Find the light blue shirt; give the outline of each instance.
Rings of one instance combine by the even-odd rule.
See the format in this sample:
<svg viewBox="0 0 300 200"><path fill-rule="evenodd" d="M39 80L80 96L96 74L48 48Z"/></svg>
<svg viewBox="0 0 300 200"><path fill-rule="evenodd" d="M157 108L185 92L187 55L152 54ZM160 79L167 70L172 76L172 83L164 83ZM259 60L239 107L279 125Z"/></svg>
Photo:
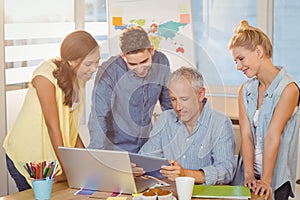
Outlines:
<svg viewBox="0 0 300 200"><path fill-rule="evenodd" d="M298 149L299 121L299 105L296 111L288 121L281 135L277 158L274 168L271 186L274 191L287 181L289 181L291 185L293 193L295 188L296 176ZM275 109L282 93L288 84L296 81L288 74L284 68L280 68L280 71L267 90L264 95L264 99L260 108L256 130L256 134L260 143L260 147L264 150L264 138L268 127L272 118ZM247 115L251 125L252 133L255 133L253 122L253 117L257 108L258 90L259 82L257 78L253 78L245 83L242 92ZM244 179L242 160L240 155L238 162L238 168L234 180L234 185L243 185Z"/></svg>
<svg viewBox="0 0 300 200"><path fill-rule="evenodd" d="M206 180L205 184L209 185L220 184L229 184L231 181L235 167L235 159L234 155L235 145L235 139L233 133L232 125L230 119L225 115L212 109L207 101L194 127L192 134L189 133L186 127L178 118L174 110L170 110L164 111L155 123L153 129L150 134L150 138L141 149L139 153L154 156L166 158L170 160L176 160L181 164L183 168L194 170L198 170L202 169L204 171Z"/></svg>
<svg viewBox="0 0 300 200"><path fill-rule="evenodd" d="M159 99L162 110L171 109L172 105L170 100L167 86L167 82L170 74L170 68L168 59L163 53L156 51L152 57L152 64L146 77L142 78L137 76L133 71L128 69L127 65L120 55L112 57L101 65L97 73L92 96L92 105L88 125L90 136L90 143L88 148L104 149L111 150L123 150L131 152L138 152L143 144L148 140L149 134L152 128L151 119L155 105Z"/></svg>

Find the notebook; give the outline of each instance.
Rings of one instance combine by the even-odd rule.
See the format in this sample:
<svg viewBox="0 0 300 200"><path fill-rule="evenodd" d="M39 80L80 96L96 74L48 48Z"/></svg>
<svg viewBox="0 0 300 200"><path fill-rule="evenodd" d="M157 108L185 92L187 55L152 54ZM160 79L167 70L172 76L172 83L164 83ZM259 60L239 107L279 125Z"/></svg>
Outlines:
<svg viewBox="0 0 300 200"><path fill-rule="evenodd" d="M203 198L213 198L232 199L247 199L251 198L251 193L249 188L248 187L240 186L219 185L195 185L194 187L192 196L194 197Z"/></svg>
<svg viewBox="0 0 300 200"><path fill-rule="evenodd" d="M61 158L61 161L66 175L69 187L73 188L121 193L131 194L134 193L139 193L148 189L158 183L156 179L141 177L134 177L132 170L128 152L124 151L99 150L93 149L71 148L65 147L58 147Z"/></svg>

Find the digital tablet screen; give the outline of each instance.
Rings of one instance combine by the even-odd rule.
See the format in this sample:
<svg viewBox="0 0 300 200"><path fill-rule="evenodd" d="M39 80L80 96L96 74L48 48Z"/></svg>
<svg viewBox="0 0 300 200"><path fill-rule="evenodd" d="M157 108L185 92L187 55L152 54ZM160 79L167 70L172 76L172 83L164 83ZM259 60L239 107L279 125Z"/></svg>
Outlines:
<svg viewBox="0 0 300 200"><path fill-rule="evenodd" d="M152 156L148 156L135 153L129 153L130 160L131 162L136 164L138 167L142 167L145 171L147 173L155 172L160 170L162 165L169 165L169 163L167 159L165 158L161 158Z"/></svg>

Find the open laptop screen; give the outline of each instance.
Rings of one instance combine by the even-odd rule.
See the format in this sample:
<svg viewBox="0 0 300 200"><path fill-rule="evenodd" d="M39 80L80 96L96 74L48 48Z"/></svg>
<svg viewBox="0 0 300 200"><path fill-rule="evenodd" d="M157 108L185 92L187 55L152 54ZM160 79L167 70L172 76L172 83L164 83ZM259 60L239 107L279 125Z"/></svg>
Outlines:
<svg viewBox="0 0 300 200"><path fill-rule="evenodd" d="M133 175L128 152L122 151L99 150L93 149L70 148L66 147L59 147L59 149L61 160L68 182L69 187L73 188L103 191L125 193L131 194L143 191L156 184L157 181L150 179L143 179L146 181L138 181L140 185L137 185Z"/></svg>

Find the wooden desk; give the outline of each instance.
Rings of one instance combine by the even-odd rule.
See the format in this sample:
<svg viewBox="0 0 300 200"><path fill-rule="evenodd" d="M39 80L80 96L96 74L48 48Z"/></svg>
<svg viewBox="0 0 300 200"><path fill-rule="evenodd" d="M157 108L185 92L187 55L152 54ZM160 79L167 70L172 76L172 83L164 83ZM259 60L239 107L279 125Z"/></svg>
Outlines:
<svg viewBox="0 0 300 200"><path fill-rule="evenodd" d="M75 192L79 190L75 189L70 189L68 186L67 182L60 182L62 183L57 183L53 185L51 200L95 200L100 199L104 200L108 197L109 197L111 193L103 192L95 192L92 196L78 195L74 195ZM0 196L0 200L34 200L34 196L32 188L28 190L24 191L7 196L1 197ZM163 188L172 191L175 196L177 196L177 195L174 183L167 181L172 184L171 185ZM251 200L263 200L263 197L256 195L252 194L251 196ZM120 195L123 196L127 196L129 200L133 199L131 195ZM194 198L192 199L207 200L213 200L212 199ZM215 200L222 200L220 199L214 199Z"/></svg>

